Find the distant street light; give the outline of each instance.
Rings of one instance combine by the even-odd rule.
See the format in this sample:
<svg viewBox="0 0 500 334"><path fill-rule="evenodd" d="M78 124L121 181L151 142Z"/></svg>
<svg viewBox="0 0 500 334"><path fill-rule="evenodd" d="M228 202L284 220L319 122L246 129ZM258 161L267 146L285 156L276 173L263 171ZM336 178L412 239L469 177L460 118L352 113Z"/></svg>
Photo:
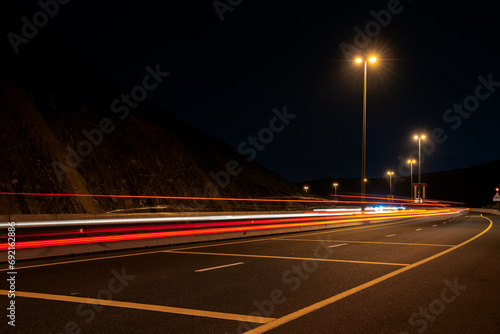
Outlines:
<svg viewBox="0 0 500 334"><path fill-rule="evenodd" d="M421 200L421 157L421 141L426 139L426 136L424 135L415 135L413 139L418 140L419 146L419 154L418 165L419 169L418 186L417 199L418 197L419 203Z"/></svg>
<svg viewBox="0 0 500 334"><path fill-rule="evenodd" d="M306 193L307 194L309 187L310 186L304 186L304 189Z"/></svg>
<svg viewBox="0 0 500 334"><path fill-rule="evenodd" d="M389 175L390 181L390 192L389 194L391 197L392 193L392 177L394 174L394 172L390 171L389 172L388 170L387 175Z"/></svg>
<svg viewBox="0 0 500 334"><path fill-rule="evenodd" d="M413 168L412 168L416 161L415 159L410 159L406 162L409 164L410 164L410 170L411 180L410 185L411 193L410 191L411 196L410 196L413 200Z"/></svg>
<svg viewBox="0 0 500 334"><path fill-rule="evenodd" d="M500 189L500 188L496 188L497 193Z"/></svg>
<svg viewBox="0 0 500 334"><path fill-rule="evenodd" d="M333 186L335 190L335 200L337 200L337 191L338 183L333 183Z"/></svg>
<svg viewBox="0 0 500 334"><path fill-rule="evenodd" d="M364 78L363 101L363 115L362 150L362 174L361 181L362 179L361 186L362 206L362 210L364 210L365 191L366 173L366 106L367 84L367 62L373 64L377 62L377 58L374 56L369 56L368 60L360 57L355 58L355 62L358 64L364 63Z"/></svg>

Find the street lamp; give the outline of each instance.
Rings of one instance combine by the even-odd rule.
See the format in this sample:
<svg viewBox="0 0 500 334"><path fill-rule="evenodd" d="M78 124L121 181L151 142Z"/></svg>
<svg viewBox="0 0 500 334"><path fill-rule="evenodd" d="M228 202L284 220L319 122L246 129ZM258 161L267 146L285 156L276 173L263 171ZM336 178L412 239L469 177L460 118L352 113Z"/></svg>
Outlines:
<svg viewBox="0 0 500 334"><path fill-rule="evenodd" d="M338 183L333 183L333 186L335 190L335 200L337 200L337 191Z"/></svg>
<svg viewBox="0 0 500 334"><path fill-rule="evenodd" d="M387 175L389 175L390 181L390 192L389 194L391 197L392 193L392 177L394 174L394 172L390 171L389 172L388 170Z"/></svg>
<svg viewBox="0 0 500 334"><path fill-rule="evenodd" d="M364 210L365 189L366 171L366 106L367 84L367 63L373 64L377 62L377 58L375 56L371 56L367 59L363 59L362 57L357 57L354 61L358 64L364 63L364 78L363 101L363 115L362 150L362 163L361 190L362 202L363 202L362 206L362 210Z"/></svg>
<svg viewBox="0 0 500 334"><path fill-rule="evenodd" d="M406 162L409 164L410 164L410 170L411 180L410 185L411 193L410 191L411 196L410 196L413 200L413 170L412 168L414 163L415 165L416 161L415 159L410 159Z"/></svg>
<svg viewBox="0 0 500 334"><path fill-rule="evenodd" d="M309 187L310 186L304 186L304 189L306 193L307 194Z"/></svg>
<svg viewBox="0 0 500 334"><path fill-rule="evenodd" d="M415 135L413 139L418 140L419 146L419 154L418 165L419 169L418 186L418 190L417 194L419 202L420 202L421 198L421 157L421 141L426 139L426 136L424 135Z"/></svg>

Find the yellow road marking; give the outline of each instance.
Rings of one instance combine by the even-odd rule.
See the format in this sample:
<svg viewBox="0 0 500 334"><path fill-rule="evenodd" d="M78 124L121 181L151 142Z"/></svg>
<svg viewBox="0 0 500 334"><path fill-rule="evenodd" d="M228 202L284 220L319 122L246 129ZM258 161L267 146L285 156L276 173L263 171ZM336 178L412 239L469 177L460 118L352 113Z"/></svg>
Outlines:
<svg viewBox="0 0 500 334"><path fill-rule="evenodd" d="M345 228L340 228L335 230L325 231L310 233L305 232L305 233L298 234L298 236L307 235L316 235L321 234L334 233L346 231L357 230L361 229L374 228L382 226L386 226L405 223L412 219L421 218L423 217L416 217L412 218L404 218L404 221L399 221L397 222L380 224L374 223L374 225L370 225L358 227L343 229ZM283 237L277 237L276 239L286 238L289 236L285 236Z"/></svg>
<svg viewBox="0 0 500 334"><path fill-rule="evenodd" d="M415 219L424 219L442 216L442 215L457 214L453 212L452 212L447 213L433 214L426 217L419 217L397 218L391 218L394 219L401 219L401 221L396 221L398 222L380 224L378 223L369 223L374 225L370 225L359 227L345 229L341 228L337 229L339 230L329 231L324 231L312 233L308 233L306 232L302 234L297 234L298 236L305 235L312 235L332 233L339 232L369 228L383 226L387 226L396 224L400 224L410 222ZM287 236L282 237L287 239ZM387 219L391 219L390 217ZM279 239L281 238L276 238Z"/></svg>
<svg viewBox="0 0 500 334"><path fill-rule="evenodd" d="M174 249L175 251L180 250L192 249L208 247L222 246L229 245L247 243L254 242L258 242L272 240L278 240L284 238L289 238L289 236L278 237L274 236L270 236L268 237L263 237L258 239L221 243L205 245L201 245L191 246L179 248ZM306 232L295 234L297 236L311 235L333 233L360 229L371 228L375 228L375 227L391 225L403 223L404 222L395 222L393 223L379 224L359 227L349 228L344 228L340 227L329 229L326 231L318 232L314 233L310 232Z"/></svg>
<svg viewBox="0 0 500 334"><path fill-rule="evenodd" d="M54 265L67 264L84 262L108 259L134 256L152 254L159 253L163 252L163 250L159 250L157 251L147 252L128 254L119 255L93 258L84 259L68 261L58 262L48 263L28 266L18 267L15 268L15 270L25 269L32 268L50 266ZM2 268L4 269L0 269L0 273L2 271L8 271L11 269L7 268Z"/></svg>
<svg viewBox="0 0 500 334"><path fill-rule="evenodd" d="M312 258L292 257L265 255L238 254L224 253L195 252L189 251L166 250L166 253L192 254L199 255L204 255L227 256L241 257L260 258L282 259L293 260L309 260L313 261L334 262L352 263L367 264L385 265L402 266L408 266L409 264L378 262L363 261L349 260L325 259Z"/></svg>
<svg viewBox="0 0 500 334"><path fill-rule="evenodd" d="M34 265L29 266L17 267L16 270L33 268L64 264L78 263L82 262L93 261L116 258L152 254L164 252L164 250L158 250L160 251L144 252L112 256L93 258L77 260L59 262L49 263ZM210 247L245 243L254 242L258 242L276 239L281 239L274 237L262 237L262 238L250 240L232 242L226 243L222 243L206 245L200 245L181 248L177 248L176 250L193 249L193 248ZM332 230L316 233L314 234L327 233L331 233L345 231L354 230L362 228L369 228L397 224L403 222L394 222L396 223L381 224L359 227L346 229L342 228L332 231ZM299 234L297 236L304 235L312 235L311 233L306 232ZM5 271L9 271L9 268L1 268L0 272Z"/></svg>
<svg viewBox="0 0 500 334"><path fill-rule="evenodd" d="M266 323L276 319L274 318L260 317L228 313L208 311L174 307L118 301L99 299L78 297L29 292L16 291L16 297L22 297L58 301L94 305L99 305L115 307L159 312L203 317L227 320L248 322L255 323ZM8 295L9 291L7 290L0 290L0 295Z"/></svg>
<svg viewBox="0 0 500 334"><path fill-rule="evenodd" d="M17 267L16 270L33 268L64 264L78 263L81 262L93 261L123 257L136 256L159 253L164 252L164 250L158 250L160 251L144 252L112 256L93 258L77 260L59 262L34 265L29 266ZM349 228L340 228L333 230L333 228L327 231L317 232L315 233L307 232L296 234L298 236L324 234L369 228L373 228L381 226L385 226L403 223L412 219L413 218L408 218L403 221L396 222L392 223L378 224L359 227ZM177 248L176 250L192 249L196 248L209 247L220 246L253 242L258 242L277 239L287 238L290 236L278 237L274 237L264 237L257 239L231 242L227 243L222 243L206 245L202 245L192 246L181 248ZM9 268L1 268L0 272L5 271L9 271Z"/></svg>
<svg viewBox="0 0 500 334"><path fill-rule="evenodd" d="M326 299L311 305L282 317L251 330L244 333L246 334L261 334L287 323L312 312L334 303L342 299L368 288L395 276L419 266L457 249L467 244L481 236L491 229L493 222L488 218L481 215L481 217L490 221L490 223L488 227L480 233L473 237L453 247L427 258L405 267L399 269L363 284Z"/></svg>
<svg viewBox="0 0 500 334"><path fill-rule="evenodd" d="M237 262L239 263L235 263L218 266L195 270L195 272L203 272L220 269L226 268L239 265L244 264L244 262Z"/></svg>
<svg viewBox="0 0 500 334"><path fill-rule="evenodd" d="M198 248L211 247L221 246L237 244L250 243L255 242L259 242L273 240L274 236L262 236L257 239L247 240L240 240L232 242L218 243L198 245L185 247L177 248L173 249L174 251L179 250L194 249Z"/></svg>
<svg viewBox="0 0 500 334"><path fill-rule="evenodd" d="M365 241L361 241L339 240L330 240L308 239L296 239L290 238L288 239L276 239L279 240L295 241L326 242L332 242L336 243L340 242L345 243L357 243L378 244L399 245L420 246L446 247L452 247L456 245L434 244L410 243L385 242Z"/></svg>

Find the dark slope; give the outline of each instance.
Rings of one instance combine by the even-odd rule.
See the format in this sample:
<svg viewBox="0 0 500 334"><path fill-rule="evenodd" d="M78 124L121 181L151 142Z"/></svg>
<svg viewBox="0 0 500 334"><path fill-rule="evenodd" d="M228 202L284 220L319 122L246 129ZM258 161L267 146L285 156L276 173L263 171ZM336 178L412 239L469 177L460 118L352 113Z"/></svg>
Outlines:
<svg viewBox="0 0 500 334"><path fill-rule="evenodd" d="M289 196L297 193L297 189L278 175L253 162L248 162L232 148L220 141L203 133L145 99L125 117L123 112L115 114L111 109L112 102L123 94L130 94L130 89L115 84L99 75L73 50L51 33L49 24L15 54L7 38L2 38L0 49L3 56L0 68L0 192L25 192L95 194L116 194L182 196L249 197ZM209 203L150 199L14 196L0 195L0 213L87 213L145 207L166 206L166 210L176 211L183 210L248 209L256 208L253 204L237 205L226 202ZM6 3L0 17L0 33L5 37L9 31L19 32L22 17L28 13ZM234 175L229 182L219 172L228 170L228 164ZM104 129L111 130L100 137L97 133L101 122L105 124ZM91 142L83 132L93 133L94 144L89 147L84 141ZM156 89L168 89L169 81L167 76ZM79 150L86 155L76 159L67 153ZM213 175L219 173L220 178L217 185Z"/></svg>

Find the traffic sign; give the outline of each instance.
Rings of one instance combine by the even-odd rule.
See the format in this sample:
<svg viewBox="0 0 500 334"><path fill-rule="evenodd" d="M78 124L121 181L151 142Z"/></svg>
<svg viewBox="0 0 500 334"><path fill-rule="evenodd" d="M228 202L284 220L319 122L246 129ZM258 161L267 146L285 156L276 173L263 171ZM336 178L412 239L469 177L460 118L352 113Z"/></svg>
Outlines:
<svg viewBox="0 0 500 334"><path fill-rule="evenodd" d="M500 195L498 191L493 198L493 201L497 201L500 202Z"/></svg>

